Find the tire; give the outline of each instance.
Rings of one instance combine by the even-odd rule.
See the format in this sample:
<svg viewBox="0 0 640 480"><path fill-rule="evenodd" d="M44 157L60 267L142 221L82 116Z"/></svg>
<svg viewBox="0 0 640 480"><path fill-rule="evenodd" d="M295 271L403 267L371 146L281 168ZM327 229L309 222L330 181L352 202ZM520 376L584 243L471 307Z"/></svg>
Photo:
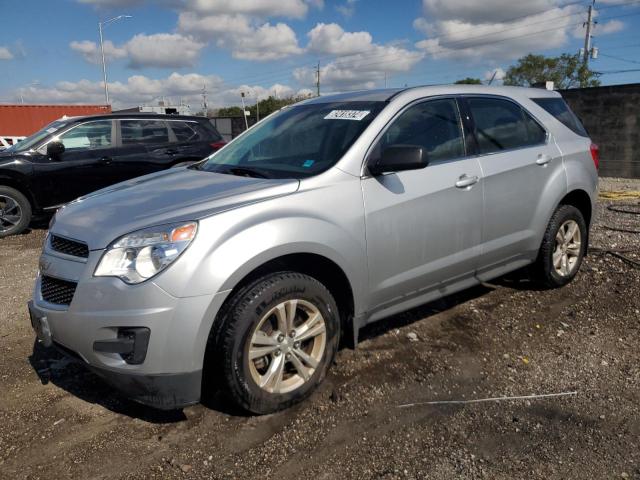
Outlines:
<svg viewBox="0 0 640 480"><path fill-rule="evenodd" d="M583 215L577 208L571 205L560 205L553 214L546 229L536 262L533 267L535 276L540 283L549 288L556 288L561 287L571 282L579 270L587 249L588 231ZM566 240L575 227L577 231L570 239Z"/></svg>
<svg viewBox="0 0 640 480"><path fill-rule="evenodd" d="M32 216L32 211L30 203L26 197L21 192L10 187L0 186L0 238L21 233L29 226Z"/></svg>
<svg viewBox="0 0 640 480"><path fill-rule="evenodd" d="M312 277L294 272L277 272L260 278L235 294L220 313L217 334L212 333L205 368L205 375L218 371L223 394L235 405L253 414L266 414L285 409L306 399L324 379L337 351L340 334L340 319L335 300L325 286ZM298 331L281 332L291 327L281 328L293 317L293 329ZM251 360L249 355L261 355L268 352ZM315 334L305 340L304 336Z"/></svg>

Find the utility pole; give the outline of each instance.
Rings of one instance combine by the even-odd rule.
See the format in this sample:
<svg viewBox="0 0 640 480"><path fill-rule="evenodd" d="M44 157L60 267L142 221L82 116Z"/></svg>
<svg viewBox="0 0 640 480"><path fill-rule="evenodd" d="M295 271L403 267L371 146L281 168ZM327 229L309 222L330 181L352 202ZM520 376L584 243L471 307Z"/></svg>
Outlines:
<svg viewBox="0 0 640 480"><path fill-rule="evenodd" d="M591 34L593 23L593 8L596 0L593 0L591 4L588 8L588 18L585 24L586 28L586 32L584 45L583 60L585 66L588 66L590 55L591 57Z"/></svg>
<svg viewBox="0 0 640 480"><path fill-rule="evenodd" d="M316 72L317 77L316 78L317 95L319 98L320 94L320 62L318 62Z"/></svg>
<svg viewBox="0 0 640 480"><path fill-rule="evenodd" d="M208 109L207 100L207 96L206 83L204 83L203 86L202 94L203 102L203 106L204 116L207 116L207 107Z"/></svg>
<svg viewBox="0 0 640 480"><path fill-rule="evenodd" d="M242 113L243 117L244 117L246 130L248 130L248 122L245 107L245 101L244 103L245 93L243 92L241 92L242 109Z"/></svg>

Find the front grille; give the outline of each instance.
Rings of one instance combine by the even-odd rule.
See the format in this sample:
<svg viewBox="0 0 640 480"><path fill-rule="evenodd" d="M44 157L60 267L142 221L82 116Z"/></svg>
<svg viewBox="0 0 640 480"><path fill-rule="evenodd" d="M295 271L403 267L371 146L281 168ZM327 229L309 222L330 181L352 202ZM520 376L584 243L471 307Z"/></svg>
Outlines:
<svg viewBox="0 0 640 480"><path fill-rule="evenodd" d="M41 293L43 300L52 304L65 305L70 305L76 289L77 283L63 280L47 276L42 276L41 281Z"/></svg>
<svg viewBox="0 0 640 480"><path fill-rule="evenodd" d="M88 258L89 254L88 244L68 239L55 235L51 235L50 245L53 250L72 256L84 258Z"/></svg>

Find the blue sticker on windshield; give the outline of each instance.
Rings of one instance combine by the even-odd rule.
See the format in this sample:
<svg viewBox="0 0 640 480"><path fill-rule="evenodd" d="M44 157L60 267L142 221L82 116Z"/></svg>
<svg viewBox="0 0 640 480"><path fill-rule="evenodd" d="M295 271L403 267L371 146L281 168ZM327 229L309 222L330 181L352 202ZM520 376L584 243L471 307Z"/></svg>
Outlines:
<svg viewBox="0 0 640 480"><path fill-rule="evenodd" d="M305 168L308 168L312 166L315 162L314 160L305 160L302 166Z"/></svg>

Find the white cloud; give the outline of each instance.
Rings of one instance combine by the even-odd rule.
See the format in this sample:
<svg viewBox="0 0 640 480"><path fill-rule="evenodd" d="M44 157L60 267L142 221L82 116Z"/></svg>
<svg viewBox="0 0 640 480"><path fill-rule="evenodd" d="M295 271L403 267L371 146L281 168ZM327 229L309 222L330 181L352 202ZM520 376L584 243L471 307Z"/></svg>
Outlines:
<svg viewBox="0 0 640 480"><path fill-rule="evenodd" d="M346 18L349 18L353 16L355 12L355 8L356 2L359 0L346 0L344 4L335 6L335 9Z"/></svg>
<svg viewBox="0 0 640 480"><path fill-rule="evenodd" d="M99 48L95 42L86 40L82 41L72 41L70 44L70 48L74 51L82 55L87 62L97 64L101 63L101 58ZM128 55L126 48L120 48L115 46L112 41L106 40L104 44L105 60L110 61L122 58L126 58Z"/></svg>
<svg viewBox="0 0 640 480"><path fill-rule="evenodd" d="M373 44L368 52L354 55L328 63L320 69L321 86L323 91L335 91L373 88L384 80L385 75L410 71L424 56L421 52L407 50L401 47L389 45L385 46ZM294 77L301 85L310 86L315 84L316 80L315 69L304 67L293 70Z"/></svg>
<svg viewBox="0 0 640 480"><path fill-rule="evenodd" d="M531 52L539 52L564 46L572 35L578 37L584 36L582 25L584 10L583 5L567 4L561 5L561 0L538 0L505 2L504 0L486 0L480 3L463 0L423 0L424 17L417 18L414 22L414 28L425 35L425 39L416 43L416 47L435 58L448 58L461 60L494 61L512 60ZM600 34L612 33L623 28L623 23L613 20L600 26ZM617 3L622 0L608 0L609 3Z"/></svg>
<svg viewBox="0 0 640 480"><path fill-rule="evenodd" d="M600 35L616 33L624 29L626 25L621 21L615 19L596 25L595 33Z"/></svg>
<svg viewBox="0 0 640 480"><path fill-rule="evenodd" d="M205 44L190 37L177 34L160 33L150 35L138 34L121 46L116 46L110 41L104 41L105 58L110 61L116 59L129 58L129 67L134 68L152 67L167 68L179 68L193 66L196 62L200 53ZM99 47L95 42L84 40L86 41L74 41L70 43L70 48L79 53L90 63L101 63Z"/></svg>
<svg viewBox="0 0 640 480"><path fill-rule="evenodd" d="M0 60L10 60L14 58L14 56L8 47L2 46L0 46Z"/></svg>
<svg viewBox="0 0 640 480"><path fill-rule="evenodd" d="M333 23L329 24L319 23L310 31L306 34L310 38L308 50L315 53L339 55L346 55L364 52L372 48L372 37L369 33L364 31L358 32L346 32L337 24Z"/></svg>
<svg viewBox="0 0 640 480"><path fill-rule="evenodd" d="M240 14L228 14L201 16L194 12L184 12L179 15L178 24L179 31L195 36L202 40L213 40L218 47L230 49L234 58L246 60L261 61L275 60L302 53L295 33L286 23L278 23L274 25L267 22L257 25L248 16Z"/></svg>
<svg viewBox="0 0 640 480"><path fill-rule="evenodd" d="M176 3L179 9L183 11L196 13L202 15L236 14L240 14L257 17L274 17L303 18L307 14L310 3L315 6L322 6L316 1L309 2L302 0L236 0L232 1L226 0L177 0Z"/></svg>
<svg viewBox="0 0 640 480"><path fill-rule="evenodd" d="M150 35L140 34L136 35L126 43L126 47L130 60L130 66L133 68L140 68L148 66L170 68L180 68L194 65L198 57L201 50L206 44L197 41L192 38L183 36L179 34L173 34L161 33Z"/></svg>
<svg viewBox="0 0 640 480"><path fill-rule="evenodd" d="M571 6L563 8L559 8L511 22L474 23L473 15L461 11L461 19L448 19L429 22L424 19L414 21L414 27L431 37L416 43L416 46L435 58L448 58L480 60L511 60L533 51L538 51L560 47L568 41L568 34L578 17L569 15L576 12L578 7ZM506 18L513 18L510 13Z"/></svg>
<svg viewBox="0 0 640 480"><path fill-rule="evenodd" d="M109 90L115 109L138 105L149 104L154 105L162 98L174 103L181 101L192 106L192 111L197 112L202 103L201 93L204 84L208 93L208 103L211 108L240 104L240 92L245 92L248 96L247 103L255 102L256 94L261 100L271 95L278 97L305 96L312 92L304 89L296 90L289 86L276 83L269 87L254 85L229 86L225 84L221 78L215 75L203 75L195 73L183 74L175 72L164 78L152 78L141 75L130 76L125 82L114 81L109 83ZM22 97L30 103L68 103L72 104L103 103L104 99L103 83L98 81L81 80L77 82L62 81L52 86L32 85L20 88L13 92L14 99Z"/></svg>
<svg viewBox="0 0 640 480"><path fill-rule="evenodd" d="M408 71L424 57L424 53L407 49L397 45L382 45L374 43L370 34L364 31L358 32L345 32L343 28L337 24L325 24L319 23L307 35L310 40L308 50L315 53L335 55L342 57L321 67L320 73L322 89L330 91L372 88L383 81L386 75ZM294 69L294 77L300 84L308 87L314 85L316 81L316 74L314 69L307 67Z"/></svg>

